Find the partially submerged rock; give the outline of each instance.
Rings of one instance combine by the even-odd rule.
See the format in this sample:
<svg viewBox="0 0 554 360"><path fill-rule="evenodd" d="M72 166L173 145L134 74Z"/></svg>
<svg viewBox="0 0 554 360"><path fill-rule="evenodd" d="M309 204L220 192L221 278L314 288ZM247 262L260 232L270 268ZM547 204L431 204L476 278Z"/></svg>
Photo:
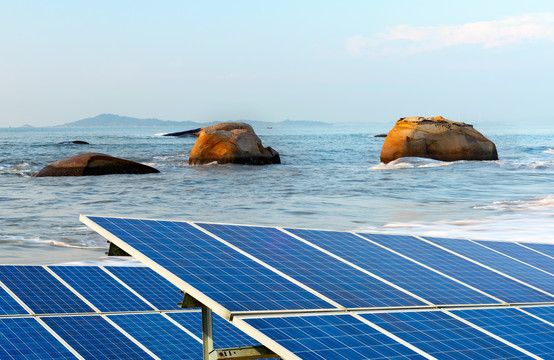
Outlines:
<svg viewBox="0 0 554 360"><path fill-rule="evenodd" d="M80 140L74 140L70 141L65 141L57 143L59 144L64 145L71 144L86 145L90 144L88 142Z"/></svg>
<svg viewBox="0 0 554 360"><path fill-rule="evenodd" d="M418 117L401 118L397 121L395 126L388 134L383 145L380 158L381 162L386 163L402 157L421 157L444 161L471 160L499 160L495 144L486 138L471 125L445 119L440 116L430 118Z"/></svg>
<svg viewBox="0 0 554 360"><path fill-rule="evenodd" d="M169 133L163 135L163 136L182 137L193 136L197 136L197 133L201 131L203 129L201 128L197 128L195 129L177 132Z"/></svg>
<svg viewBox="0 0 554 360"><path fill-rule="evenodd" d="M128 160L112 157L108 155L97 153L84 153L60 160L43 168L35 175L36 177L57 176L82 176L97 175L120 174L137 174L158 173L159 171L149 166L138 163Z"/></svg>
<svg viewBox="0 0 554 360"><path fill-rule="evenodd" d="M278 152L270 147L263 148L261 141L250 125L240 122L234 122L230 123L223 123L204 128L197 134L198 138L191 152L189 159L189 165L198 165L216 162L220 164L229 163L257 165L270 164L280 164L280 158Z"/></svg>

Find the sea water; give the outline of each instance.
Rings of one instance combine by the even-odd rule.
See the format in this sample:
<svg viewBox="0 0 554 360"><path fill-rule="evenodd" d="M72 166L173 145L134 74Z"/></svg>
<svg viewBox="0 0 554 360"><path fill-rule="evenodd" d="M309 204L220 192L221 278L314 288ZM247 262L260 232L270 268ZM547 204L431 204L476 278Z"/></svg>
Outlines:
<svg viewBox="0 0 554 360"><path fill-rule="evenodd" d="M271 146L280 153L282 164L261 166L221 165L188 166L188 157L196 138L163 137L158 133L187 130L170 128L107 128L87 129L65 128L21 128L0 129L0 264L46 264L101 259L108 247L105 239L79 222L79 214L216 222L440 236L464 238L554 243L554 134L484 134L497 145L500 160L496 161L467 161L445 162L416 158L399 159L386 165L378 161L384 139L373 136L383 130L360 125L355 127L334 126L330 127L256 129L265 146ZM61 159L84 152L96 152L144 163L160 170L159 174L77 177L32 177L42 167ZM70 140L86 140L90 145L58 144Z"/></svg>

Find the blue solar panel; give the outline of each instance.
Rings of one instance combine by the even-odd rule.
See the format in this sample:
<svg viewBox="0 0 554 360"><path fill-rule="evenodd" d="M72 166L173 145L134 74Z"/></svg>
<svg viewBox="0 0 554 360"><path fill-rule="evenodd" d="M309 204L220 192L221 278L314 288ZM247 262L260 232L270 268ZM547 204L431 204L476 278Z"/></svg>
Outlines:
<svg viewBox="0 0 554 360"><path fill-rule="evenodd" d="M75 359L76 357L50 333L34 318L5 318L0 320L0 359L7 360L48 360Z"/></svg>
<svg viewBox="0 0 554 360"><path fill-rule="evenodd" d="M286 229L288 231L320 247L380 276L385 279L408 290L417 295L435 304L470 304L493 303L497 301L470 288L441 275L356 236L350 233L345 232L310 230Z"/></svg>
<svg viewBox="0 0 554 360"><path fill-rule="evenodd" d="M526 307L522 308L523 310L541 318L542 319L550 322L554 324L554 306L547 306L541 307L543 306L539 307Z"/></svg>
<svg viewBox="0 0 554 360"><path fill-rule="evenodd" d="M500 309L482 309L458 311L451 312L490 332L534 354L544 358L554 358L554 327L544 322L522 312L514 308L504 308Z"/></svg>
<svg viewBox="0 0 554 360"><path fill-rule="evenodd" d="M333 306L263 266L218 241L187 223L180 222L110 218L88 217L94 222L133 248L206 295L230 311L259 310L281 310L327 308L332 308Z"/></svg>
<svg viewBox="0 0 554 360"><path fill-rule="evenodd" d="M259 343L226 320L214 314L213 319L213 332L214 348L222 348L237 347L259 345ZM202 338L202 323L201 312L181 312L177 313L168 313L167 315L191 332L200 338Z"/></svg>
<svg viewBox="0 0 554 360"><path fill-rule="evenodd" d="M537 291L526 286L441 249L411 236L371 234L361 234L378 243L388 247L422 263L468 284L478 289L509 303L536 302L552 302L552 297Z"/></svg>
<svg viewBox="0 0 554 360"><path fill-rule="evenodd" d="M211 224L196 224L234 245L331 299L348 308L425 305L427 304L373 277L294 238L275 228Z"/></svg>
<svg viewBox="0 0 554 360"><path fill-rule="evenodd" d="M49 326L69 344L73 348L86 359L104 359L108 360L117 359L142 359L151 358L147 353L131 341L114 327L100 316L67 316L63 317L46 317L42 320Z"/></svg>
<svg viewBox="0 0 554 360"><path fill-rule="evenodd" d="M144 267L111 266L106 268L153 305L160 310L174 310L179 309L178 303L182 302L184 296L179 289L149 268Z"/></svg>
<svg viewBox="0 0 554 360"><path fill-rule="evenodd" d="M554 257L554 244L547 244L527 243L519 243L525 246L540 252L552 258Z"/></svg>
<svg viewBox="0 0 554 360"><path fill-rule="evenodd" d="M95 266L50 266L49 268L75 289L101 311L105 312L124 311L141 311L154 310L150 306L124 287L100 268Z"/></svg>
<svg viewBox="0 0 554 360"><path fill-rule="evenodd" d="M484 241L474 241L476 242L519 260L548 272L554 274L554 259L532 250L512 242Z"/></svg>
<svg viewBox="0 0 554 360"><path fill-rule="evenodd" d="M203 344L185 332L161 314L135 314L133 315L113 315L108 317L124 330L136 339L153 353L162 359L169 359L198 360L202 358Z"/></svg>
<svg viewBox="0 0 554 360"><path fill-rule="evenodd" d="M426 238L435 243L481 263L515 278L525 282L550 293L554 295L554 276L543 272L520 262L486 248L470 241L466 240L439 238ZM553 295L549 301L554 301Z"/></svg>
<svg viewBox="0 0 554 360"><path fill-rule="evenodd" d="M0 288L0 315L15 314L27 314L28 312L10 295L2 288Z"/></svg>
<svg viewBox="0 0 554 360"><path fill-rule="evenodd" d="M515 359L530 359L531 357L504 343L440 311L422 312L384 313L365 314L361 316L435 357L441 359L491 360L496 359L500 360Z"/></svg>
<svg viewBox="0 0 554 360"><path fill-rule="evenodd" d="M244 321L304 360L320 359L333 360L356 359L391 360L411 359L415 360L424 359L422 356L350 315L328 315L325 316L285 317L263 318L248 318Z"/></svg>
<svg viewBox="0 0 554 360"><path fill-rule="evenodd" d="M95 311L87 305L45 269L39 266L0 266L0 280L33 311L38 314L57 313L92 312Z"/></svg>

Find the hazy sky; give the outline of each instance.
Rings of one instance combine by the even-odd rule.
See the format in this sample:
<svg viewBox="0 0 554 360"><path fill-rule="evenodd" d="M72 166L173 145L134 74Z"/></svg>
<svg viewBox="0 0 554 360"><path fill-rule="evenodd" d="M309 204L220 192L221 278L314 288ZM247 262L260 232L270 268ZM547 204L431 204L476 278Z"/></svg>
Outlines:
<svg viewBox="0 0 554 360"><path fill-rule="evenodd" d="M506 121L517 124L542 122L546 128L554 128L554 0L494 1L328 1L239 1L101 1L18 1L0 0L0 127L24 125L45 126L61 124L104 113L179 121L203 121L243 119L274 121L296 119L332 122L393 122L400 117L437 115L478 125Z"/></svg>

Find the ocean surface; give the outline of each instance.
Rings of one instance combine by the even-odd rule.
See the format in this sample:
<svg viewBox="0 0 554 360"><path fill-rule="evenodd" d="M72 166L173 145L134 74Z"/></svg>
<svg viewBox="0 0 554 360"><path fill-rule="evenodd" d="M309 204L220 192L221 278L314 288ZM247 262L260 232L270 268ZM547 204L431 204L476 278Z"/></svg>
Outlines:
<svg viewBox="0 0 554 360"><path fill-rule="evenodd" d="M280 153L282 164L263 166L226 165L188 166L188 155L196 139L164 137L158 133L187 130L179 128L106 128L88 129L66 128L0 128L0 264L43 264L98 261L105 259L106 241L79 221L79 214L201 221L344 230L363 230L374 232L440 236L464 238L554 243L554 130L546 134L505 134L483 133L497 145L500 160L444 162L414 158L400 159L384 166L378 160L384 139L373 136L384 131L366 126L349 127L333 127L256 129L265 146L271 146ZM45 166L63 158L86 152L98 152L147 164L161 170L160 174L36 178L31 175ZM70 140L85 140L91 145L58 144Z"/></svg>

